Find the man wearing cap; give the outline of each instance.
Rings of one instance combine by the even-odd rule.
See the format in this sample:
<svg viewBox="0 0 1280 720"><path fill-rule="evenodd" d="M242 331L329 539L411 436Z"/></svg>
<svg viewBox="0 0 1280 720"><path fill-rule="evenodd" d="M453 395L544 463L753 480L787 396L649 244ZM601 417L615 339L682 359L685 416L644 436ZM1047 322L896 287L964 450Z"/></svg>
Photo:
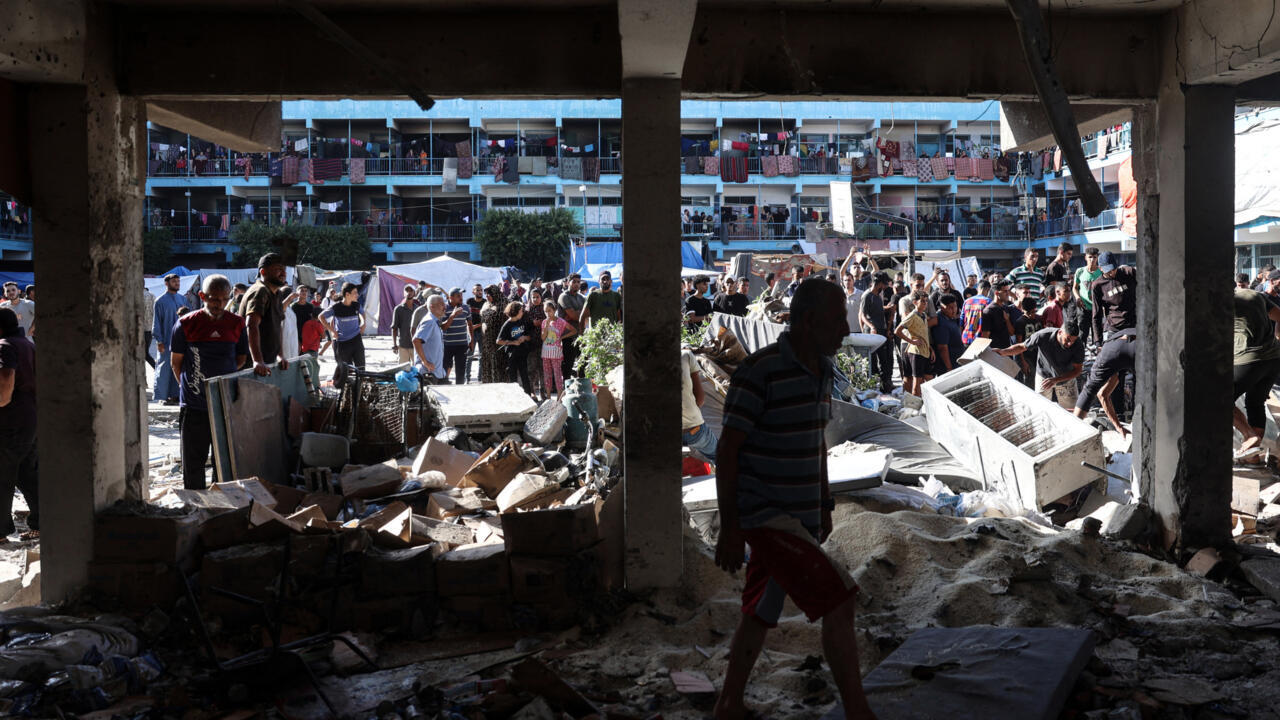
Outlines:
<svg viewBox="0 0 1280 720"><path fill-rule="evenodd" d="M178 384L172 372L169 348L173 329L179 315L179 309L189 309L185 297L178 292L180 279L176 273L170 273L164 277L166 291L154 301L153 310L152 336L157 345L158 356L153 391L153 402L162 402L167 405L177 405L179 392Z"/></svg>
<svg viewBox="0 0 1280 720"><path fill-rule="evenodd" d="M1092 327L1095 343L1100 346L1110 336L1122 330L1136 327L1136 293L1137 281L1135 268L1128 266L1118 266L1113 252L1100 252L1098 268L1103 275L1092 283L1090 290L1093 310Z"/></svg>
<svg viewBox="0 0 1280 720"><path fill-rule="evenodd" d="M443 365L446 379L452 367L456 384L461 385L466 383L467 354L470 341L470 310L463 301L462 291L461 287L452 287L449 292L445 316L439 320L443 336Z"/></svg>
<svg viewBox="0 0 1280 720"><path fill-rule="evenodd" d="M579 316L585 307L586 299L581 293L581 277L577 272L569 275L565 290L558 296L558 304L560 308L561 317L574 328L575 333L572 337L562 339L562 350L563 354L562 373L564 378L576 377L574 366L579 355L576 345L578 336L584 328Z"/></svg>
<svg viewBox="0 0 1280 720"><path fill-rule="evenodd" d="M254 373L260 376L270 375L269 364L279 359L279 366L282 370L288 367L287 359L282 354L282 333L284 312L278 292L286 284L286 269L282 256L277 253L268 253L260 258L258 265L258 278L245 294L241 307L244 313L248 334L249 352L252 360Z"/></svg>

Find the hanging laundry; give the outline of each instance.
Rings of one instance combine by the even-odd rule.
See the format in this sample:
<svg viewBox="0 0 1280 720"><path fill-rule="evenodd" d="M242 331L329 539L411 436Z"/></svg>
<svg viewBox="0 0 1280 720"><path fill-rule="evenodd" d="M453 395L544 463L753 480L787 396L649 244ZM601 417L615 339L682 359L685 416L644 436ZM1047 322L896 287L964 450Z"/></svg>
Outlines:
<svg viewBox="0 0 1280 720"><path fill-rule="evenodd" d="M567 180L583 180L583 159L574 157L566 157L561 159L560 166L560 177Z"/></svg>
<svg viewBox="0 0 1280 720"><path fill-rule="evenodd" d="M950 177L946 164L945 159L940 157L935 157L930 160L931 172L935 180L944 180Z"/></svg>
<svg viewBox="0 0 1280 720"><path fill-rule="evenodd" d="M468 158L472 157L472 151L470 141L460 141L455 144L456 153L458 158Z"/></svg>
<svg viewBox="0 0 1280 720"><path fill-rule="evenodd" d="M600 174L600 163L599 158L593 157L582 158L582 177L585 182L599 182Z"/></svg>
<svg viewBox="0 0 1280 720"><path fill-rule="evenodd" d="M720 169L720 174L722 181L736 183L747 183L749 178L748 171L748 159L744 156L737 156L735 157L721 158Z"/></svg>
<svg viewBox="0 0 1280 720"><path fill-rule="evenodd" d="M919 158L917 161L917 176L920 182L933 182L932 166L929 158Z"/></svg>
<svg viewBox="0 0 1280 720"><path fill-rule="evenodd" d="M321 181L334 180L341 178L343 171L343 160L338 158L329 158L327 159L315 159L311 161L312 168L316 179Z"/></svg>
<svg viewBox="0 0 1280 720"><path fill-rule="evenodd" d="M582 152L589 153L595 152L595 144L589 144L582 147Z"/></svg>
<svg viewBox="0 0 1280 720"><path fill-rule="evenodd" d="M470 157L458 157L458 179L468 179L473 176L474 164L474 159Z"/></svg>
<svg viewBox="0 0 1280 720"><path fill-rule="evenodd" d="M720 140L716 139L710 141L709 146L710 151L714 152L718 150Z"/></svg>
<svg viewBox="0 0 1280 720"><path fill-rule="evenodd" d="M494 175L494 182L501 182L505 171L505 157L500 155L493 158L491 166L491 169Z"/></svg>
<svg viewBox="0 0 1280 720"><path fill-rule="evenodd" d="M459 158L443 158L442 186L443 192L452 192L456 191L458 174Z"/></svg>
<svg viewBox="0 0 1280 720"><path fill-rule="evenodd" d="M284 160L281 158L277 158L270 161L268 173L269 177L278 178L282 177Z"/></svg>
<svg viewBox="0 0 1280 720"><path fill-rule="evenodd" d="M995 179L993 165L993 160L989 158L981 158L977 160L977 172L978 176L981 181L990 181Z"/></svg>
<svg viewBox="0 0 1280 720"><path fill-rule="evenodd" d="M519 177L520 171L518 158L509 157L505 159L503 169L502 180L507 183L512 184L519 184Z"/></svg>
<svg viewBox="0 0 1280 720"><path fill-rule="evenodd" d="M243 215L247 217L252 217L255 209L253 204L249 202L245 202L243 206L242 211Z"/></svg>
<svg viewBox="0 0 1280 720"><path fill-rule="evenodd" d="M309 146L307 138L303 138L298 140L294 143L294 147L295 151L300 152L307 150Z"/></svg>
<svg viewBox="0 0 1280 720"><path fill-rule="evenodd" d="M1062 167L1062 152L1061 148L1055 148L1054 154L1053 169L1054 172L1060 172Z"/></svg>
<svg viewBox="0 0 1280 720"><path fill-rule="evenodd" d="M208 225L208 217L206 213L200 213L200 221L202 225Z"/></svg>
<svg viewBox="0 0 1280 720"><path fill-rule="evenodd" d="M1107 156L1110 138L1108 134L1100 134L1097 138L1097 151L1099 160L1105 159Z"/></svg>
<svg viewBox="0 0 1280 720"><path fill-rule="evenodd" d="M351 183L356 184L363 184L366 180L366 162L364 158L351 158L349 161L349 178Z"/></svg>
<svg viewBox="0 0 1280 720"><path fill-rule="evenodd" d="M749 145L745 142L739 141L735 141L731 143L731 147L733 150L744 151L749 151Z"/></svg>
<svg viewBox="0 0 1280 720"><path fill-rule="evenodd" d="M696 156L689 156L684 158L684 174L698 174L701 170L701 158Z"/></svg>
<svg viewBox="0 0 1280 720"><path fill-rule="evenodd" d="M230 220L229 214L223 214L221 217L220 230L224 231L224 232L229 230Z"/></svg>
<svg viewBox="0 0 1280 720"><path fill-rule="evenodd" d="M720 158L712 156L703 158L703 168L704 174L713 176L720 175Z"/></svg>
<svg viewBox="0 0 1280 720"><path fill-rule="evenodd" d="M956 180L970 180L974 176L973 159L968 157L956 158L955 173Z"/></svg>
<svg viewBox="0 0 1280 720"><path fill-rule="evenodd" d="M778 162L778 157L774 156L766 156L761 159L761 166L763 177L775 177L779 175Z"/></svg>
<svg viewBox="0 0 1280 720"><path fill-rule="evenodd" d="M1003 182L1008 181L1010 174L1010 161L1005 155L998 155L993 162L993 170L996 179Z"/></svg>
<svg viewBox="0 0 1280 720"><path fill-rule="evenodd" d="M780 175L790 177L794 177L798 176L798 163L796 157L789 155L783 155L778 157L778 170Z"/></svg>

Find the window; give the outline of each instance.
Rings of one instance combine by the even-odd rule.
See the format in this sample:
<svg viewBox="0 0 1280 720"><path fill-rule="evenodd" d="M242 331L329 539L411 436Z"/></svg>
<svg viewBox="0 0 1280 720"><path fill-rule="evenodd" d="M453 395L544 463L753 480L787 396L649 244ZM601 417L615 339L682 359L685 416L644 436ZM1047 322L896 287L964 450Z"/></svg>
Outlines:
<svg viewBox="0 0 1280 720"><path fill-rule="evenodd" d="M946 137L946 147L944 152L954 154L957 147L964 147L970 141L971 136L967 134L948 134Z"/></svg>
<svg viewBox="0 0 1280 720"><path fill-rule="evenodd" d="M757 204L757 198L754 196L725 196L722 205L739 206L748 206Z"/></svg>
<svg viewBox="0 0 1280 720"><path fill-rule="evenodd" d="M931 157L936 153L942 151L942 136L937 134L921 134L917 136L916 147L917 155L926 155Z"/></svg>
<svg viewBox="0 0 1280 720"><path fill-rule="evenodd" d="M710 196L681 196L681 205L687 207L708 207L712 205Z"/></svg>
<svg viewBox="0 0 1280 720"><path fill-rule="evenodd" d="M620 196L607 196L601 197L592 195L589 191L585 199L588 206L622 206L622 199ZM571 207L583 207L583 197L579 194L567 194L565 197L567 201L567 205Z"/></svg>

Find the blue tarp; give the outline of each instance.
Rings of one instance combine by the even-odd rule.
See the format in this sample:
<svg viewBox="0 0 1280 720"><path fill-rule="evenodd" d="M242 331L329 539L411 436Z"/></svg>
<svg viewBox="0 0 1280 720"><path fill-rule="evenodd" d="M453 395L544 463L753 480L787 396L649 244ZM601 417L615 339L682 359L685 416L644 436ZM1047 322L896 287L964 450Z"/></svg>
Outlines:
<svg viewBox="0 0 1280 720"><path fill-rule="evenodd" d="M582 246L572 245L570 265L576 271L586 265L607 266L620 266L623 261L623 251L621 242L589 242ZM681 267L696 269L703 269L704 265L698 244L688 241L681 241Z"/></svg>
<svg viewBox="0 0 1280 720"><path fill-rule="evenodd" d="M14 282L18 284L20 288L25 288L27 285L34 284L34 273L30 272L0 272L0 285L10 282Z"/></svg>
<svg viewBox="0 0 1280 720"><path fill-rule="evenodd" d="M157 277L163 278L166 275L171 274L175 274L179 276L183 276L199 274L182 266L176 266L163 273L158 274Z"/></svg>

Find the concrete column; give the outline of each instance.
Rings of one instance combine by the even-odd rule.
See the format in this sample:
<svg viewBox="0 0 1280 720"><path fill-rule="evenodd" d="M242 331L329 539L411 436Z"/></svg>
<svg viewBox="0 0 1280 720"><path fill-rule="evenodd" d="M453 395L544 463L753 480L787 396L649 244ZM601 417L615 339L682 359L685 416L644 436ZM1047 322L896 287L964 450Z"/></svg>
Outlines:
<svg viewBox="0 0 1280 720"><path fill-rule="evenodd" d="M141 231L146 139L144 106L138 99L117 94L111 59L109 18L96 12L87 34L85 84L32 86L30 97L30 152L43 160L32 167L35 272L41 291L37 356L39 452L44 601L62 600L84 582L92 553L95 512L121 498L145 498L146 459L141 438L145 410L138 388L141 381Z"/></svg>
<svg viewBox="0 0 1280 720"><path fill-rule="evenodd" d="M626 558L626 583L632 589L675 585L682 572L682 531L680 449L679 316L680 270L680 172L663 149L679 147L680 79L624 79L622 91L623 150L622 205L630 210L623 215L625 364L624 438Z"/></svg>
<svg viewBox="0 0 1280 720"><path fill-rule="evenodd" d="M1143 438L1142 490L1160 518L1167 544L1182 551L1230 541L1232 360L1233 214L1234 177L1233 88L1222 86L1194 85L1180 86L1173 77L1162 83L1157 106L1158 232L1138 244L1145 257L1155 255L1155 276L1148 269L1145 280L1156 282L1139 290L1155 294L1154 304L1148 303L1142 316L1144 351L1155 355L1144 363L1149 376L1141 388L1155 403L1143 406L1143 426L1151 435ZM1139 215L1150 223L1151 212ZM1148 139L1138 138L1148 148Z"/></svg>

